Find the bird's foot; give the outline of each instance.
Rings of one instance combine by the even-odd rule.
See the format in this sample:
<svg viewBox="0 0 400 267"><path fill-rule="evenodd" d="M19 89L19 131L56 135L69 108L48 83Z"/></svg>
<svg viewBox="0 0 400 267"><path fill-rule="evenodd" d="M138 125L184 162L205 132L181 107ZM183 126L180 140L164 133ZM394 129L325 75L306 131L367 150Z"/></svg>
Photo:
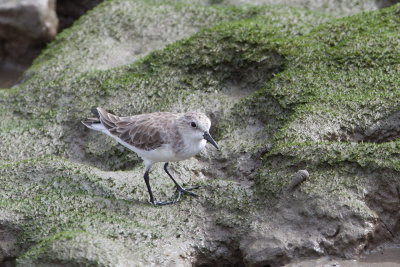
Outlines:
<svg viewBox="0 0 400 267"><path fill-rule="evenodd" d="M181 186L177 186L177 190L179 194L179 198L182 193L185 194L191 195L193 196L197 196L197 194L193 192L190 191L196 189L200 188L200 186L198 185L196 186L195 186L188 188L182 188Z"/></svg>
<svg viewBox="0 0 400 267"><path fill-rule="evenodd" d="M192 190L200 188L200 186L196 185L198 186L194 186L189 188L182 188L181 186L177 186L178 196L176 200L174 201L177 202L179 201L182 194L186 194L194 196L199 196L195 193L190 191Z"/></svg>
<svg viewBox="0 0 400 267"><path fill-rule="evenodd" d="M174 200L172 201L152 201L154 202L149 201L152 203L154 207L159 206L161 206L173 204L177 202L178 201Z"/></svg>
<svg viewBox="0 0 400 267"><path fill-rule="evenodd" d="M201 187L197 185L189 188L182 188L181 186L177 187L178 195L176 199L175 200L167 201L155 201L151 199L150 201L155 207L157 206L161 206L173 204L179 201L180 201L181 196L182 194L186 194L194 196L196 196L198 195L190 190L192 190L200 188Z"/></svg>
<svg viewBox="0 0 400 267"><path fill-rule="evenodd" d="M175 200L167 201L154 201L154 199L150 199L150 201L155 207L157 206L161 206L173 204L179 201L181 197L182 194L186 194L194 196L199 196L195 193L190 191L192 190L200 188L201 187L197 185L189 188L184 188L180 186L177 186L178 196Z"/></svg>

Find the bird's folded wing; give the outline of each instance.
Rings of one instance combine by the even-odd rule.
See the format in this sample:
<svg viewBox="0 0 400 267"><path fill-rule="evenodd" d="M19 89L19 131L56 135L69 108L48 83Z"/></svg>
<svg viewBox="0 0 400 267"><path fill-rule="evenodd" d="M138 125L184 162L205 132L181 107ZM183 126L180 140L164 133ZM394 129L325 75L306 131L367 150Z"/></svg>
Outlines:
<svg viewBox="0 0 400 267"><path fill-rule="evenodd" d="M123 141L137 148L145 150L151 150L159 148L163 143L161 131L162 131L162 128L158 127L153 117L140 115L129 117L122 117L116 116L105 111L104 109L98 108L100 119L104 126L108 129L110 133L118 137Z"/></svg>

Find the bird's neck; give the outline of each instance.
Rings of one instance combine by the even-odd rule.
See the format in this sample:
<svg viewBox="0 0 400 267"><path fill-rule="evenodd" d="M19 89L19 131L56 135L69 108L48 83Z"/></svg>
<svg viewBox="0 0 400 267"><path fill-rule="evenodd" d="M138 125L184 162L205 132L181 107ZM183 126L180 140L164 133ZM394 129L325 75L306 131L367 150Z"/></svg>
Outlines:
<svg viewBox="0 0 400 267"><path fill-rule="evenodd" d="M182 156L183 159L186 159L194 156L203 150L206 144L206 140L202 139L201 140L191 139L183 139L183 145L180 150L181 151L177 151L180 156Z"/></svg>

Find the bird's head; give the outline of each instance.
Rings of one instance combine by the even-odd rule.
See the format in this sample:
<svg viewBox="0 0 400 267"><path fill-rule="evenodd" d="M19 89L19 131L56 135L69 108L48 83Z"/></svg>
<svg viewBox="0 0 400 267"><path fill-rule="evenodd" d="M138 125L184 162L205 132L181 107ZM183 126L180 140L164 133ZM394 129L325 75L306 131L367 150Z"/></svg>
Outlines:
<svg viewBox="0 0 400 267"><path fill-rule="evenodd" d="M188 112L183 114L183 116L179 118L178 122L178 126L180 131L185 137L195 140L199 141L205 140L211 143L215 148L220 149L216 143L209 133L209 130L211 126L211 122L209 118L205 114L196 112Z"/></svg>

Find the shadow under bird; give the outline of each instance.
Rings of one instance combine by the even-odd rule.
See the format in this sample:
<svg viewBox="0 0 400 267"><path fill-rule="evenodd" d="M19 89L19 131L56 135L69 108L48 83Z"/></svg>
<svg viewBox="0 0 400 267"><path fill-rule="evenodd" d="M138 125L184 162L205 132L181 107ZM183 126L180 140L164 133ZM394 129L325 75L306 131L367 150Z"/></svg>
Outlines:
<svg viewBox="0 0 400 267"><path fill-rule="evenodd" d="M163 112L152 113L123 117L117 116L107 112L103 109L99 107L90 110L97 117L87 119L81 122L89 128L103 133L115 139L121 144L139 155L143 160L145 167L144 179L150 196L150 202L155 206L160 205L173 204L180 200L181 193L195 196L197 195L191 190L199 188L199 186L184 189L173 177L168 170L168 162L174 162L184 160L194 156L204 149L207 141L218 149L218 146L209 133L211 125L211 121L205 114L196 112L179 113ZM164 169L167 174L172 180L176 186L178 193L178 197L172 201L165 201L159 202L155 201L153 195L149 181L149 171L152 165L158 162L165 162Z"/></svg>

